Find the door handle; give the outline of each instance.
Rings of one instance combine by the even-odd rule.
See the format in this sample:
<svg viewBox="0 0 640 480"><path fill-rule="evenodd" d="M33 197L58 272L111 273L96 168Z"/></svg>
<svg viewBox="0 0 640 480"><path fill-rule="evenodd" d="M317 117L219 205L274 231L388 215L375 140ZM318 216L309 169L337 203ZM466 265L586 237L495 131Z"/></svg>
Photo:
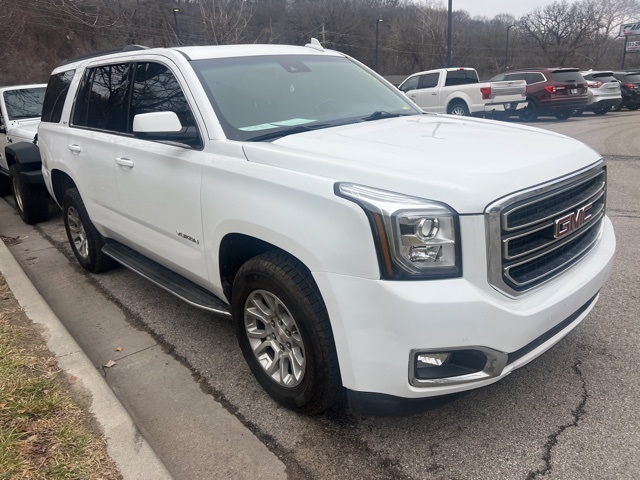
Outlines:
<svg viewBox="0 0 640 480"><path fill-rule="evenodd" d="M73 152L79 153L82 151L82 147L78 145L74 144L69 144L68 147L69 150Z"/></svg>
<svg viewBox="0 0 640 480"><path fill-rule="evenodd" d="M115 160L117 164L127 168L133 168L135 163L131 160L127 158L121 157L119 157Z"/></svg>
<svg viewBox="0 0 640 480"><path fill-rule="evenodd" d="M433 96L436 96L438 94L435 92L430 94Z"/></svg>

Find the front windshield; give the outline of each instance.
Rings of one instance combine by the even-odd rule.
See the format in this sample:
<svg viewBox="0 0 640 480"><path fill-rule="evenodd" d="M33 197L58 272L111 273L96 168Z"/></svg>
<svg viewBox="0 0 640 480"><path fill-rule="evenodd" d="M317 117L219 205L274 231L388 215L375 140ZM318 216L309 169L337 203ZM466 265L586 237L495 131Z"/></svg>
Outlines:
<svg viewBox="0 0 640 480"><path fill-rule="evenodd" d="M192 64L202 83L229 139L240 140L259 140L316 128L322 128L360 121L367 119L372 120L392 115L420 114L419 110L410 103L396 90L379 81L376 77L347 58L340 56L300 55L279 55L212 59L193 61Z"/></svg>
<svg viewBox="0 0 640 480"><path fill-rule="evenodd" d="M43 102L45 91L45 87L31 88L5 91L3 95L6 109L9 120L16 120L28 118L37 118L41 116Z"/></svg>

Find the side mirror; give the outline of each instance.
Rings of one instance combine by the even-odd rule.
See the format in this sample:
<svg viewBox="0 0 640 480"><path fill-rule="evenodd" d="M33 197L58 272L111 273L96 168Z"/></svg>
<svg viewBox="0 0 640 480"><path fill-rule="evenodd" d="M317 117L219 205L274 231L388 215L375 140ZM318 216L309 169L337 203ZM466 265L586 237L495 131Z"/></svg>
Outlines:
<svg viewBox="0 0 640 480"><path fill-rule="evenodd" d="M142 139L161 141L170 141L187 144L195 147L201 144L196 127L183 127L176 113L171 111L164 111L162 112L153 112L135 115L133 121L133 133L135 137Z"/></svg>

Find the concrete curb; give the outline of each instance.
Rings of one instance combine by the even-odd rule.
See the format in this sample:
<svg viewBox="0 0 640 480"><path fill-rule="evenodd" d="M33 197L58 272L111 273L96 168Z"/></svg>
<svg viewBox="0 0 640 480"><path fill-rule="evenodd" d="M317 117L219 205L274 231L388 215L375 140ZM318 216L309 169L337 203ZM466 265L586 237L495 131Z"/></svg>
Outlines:
<svg viewBox="0 0 640 480"><path fill-rule="evenodd" d="M167 469L138 430L132 419L103 378L35 288L4 243L0 240L0 270L15 297L24 310L28 318L35 324L43 327L45 332L44 336L49 350L57 357L59 366L67 375L77 377L76 383L90 396L90 411L102 429L107 442L108 453L115 462L125 480L173 479Z"/></svg>

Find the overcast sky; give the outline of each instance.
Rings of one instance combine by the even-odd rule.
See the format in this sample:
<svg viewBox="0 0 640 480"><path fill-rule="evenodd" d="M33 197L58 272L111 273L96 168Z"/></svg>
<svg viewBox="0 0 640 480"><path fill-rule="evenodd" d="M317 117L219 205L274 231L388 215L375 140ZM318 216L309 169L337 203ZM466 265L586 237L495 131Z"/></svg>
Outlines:
<svg viewBox="0 0 640 480"><path fill-rule="evenodd" d="M491 18L501 13L509 13L517 17L530 12L537 7L544 6L553 3L554 0L453 0L453 10L466 10L473 16L481 15ZM445 7L448 6L448 0L443 0Z"/></svg>

